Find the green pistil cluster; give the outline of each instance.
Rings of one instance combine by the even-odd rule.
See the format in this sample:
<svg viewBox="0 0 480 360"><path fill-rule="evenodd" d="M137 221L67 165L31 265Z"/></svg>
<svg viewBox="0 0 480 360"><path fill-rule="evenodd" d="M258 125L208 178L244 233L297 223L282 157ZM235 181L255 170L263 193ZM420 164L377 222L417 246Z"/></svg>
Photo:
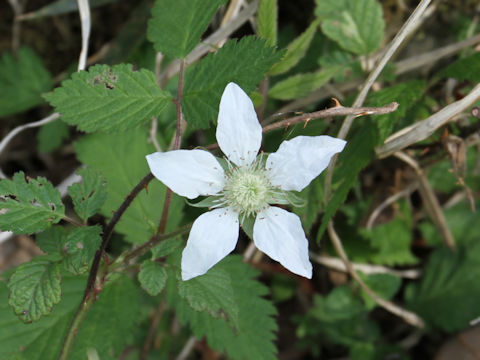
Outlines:
<svg viewBox="0 0 480 360"><path fill-rule="evenodd" d="M254 166L233 168L227 176L227 182L223 192L225 201L238 212L247 216L253 215L266 208L272 199L272 192L275 190L266 176L265 169Z"/></svg>

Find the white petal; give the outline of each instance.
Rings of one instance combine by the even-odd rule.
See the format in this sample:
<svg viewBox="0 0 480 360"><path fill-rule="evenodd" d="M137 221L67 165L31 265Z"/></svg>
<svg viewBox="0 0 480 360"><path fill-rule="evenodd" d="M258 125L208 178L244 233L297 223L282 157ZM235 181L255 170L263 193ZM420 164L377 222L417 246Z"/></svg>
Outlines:
<svg viewBox="0 0 480 360"><path fill-rule="evenodd" d="M309 260L308 247L308 241L305 236L299 216L277 207L269 207L258 214L254 225L253 234L255 245L263 252L273 259L279 262L286 268L294 273L308 278L312 278L312 266Z"/></svg>
<svg viewBox="0 0 480 360"><path fill-rule="evenodd" d="M238 214L228 208L220 208L203 214L194 221L185 249L183 250L181 263L182 273L182 279L185 281L200 275L204 274L212 267L230 253L235 247L238 239L239 227Z"/></svg>
<svg viewBox="0 0 480 360"><path fill-rule="evenodd" d="M278 186L284 190L293 190L300 191L304 188L327 167L333 155L342 151L346 143L344 140L339 139L328 136L318 136L314 137L304 136L299 136L289 140L282 142L277 152L270 154L267 159L266 166L269 171L269 178L273 185Z"/></svg>
<svg viewBox="0 0 480 360"><path fill-rule="evenodd" d="M220 104L216 136L219 146L228 159L239 166L249 164L253 162L260 148L262 137L262 129L260 125L252 102L246 93L235 83L229 83L226 87L223 93Z"/></svg>
<svg viewBox="0 0 480 360"><path fill-rule="evenodd" d="M223 189L225 183L224 170L213 155L203 150L173 150L175 151L153 153L146 156L147 161L151 171L156 178L162 182L174 192L182 196L192 199L202 195L214 195Z"/></svg>

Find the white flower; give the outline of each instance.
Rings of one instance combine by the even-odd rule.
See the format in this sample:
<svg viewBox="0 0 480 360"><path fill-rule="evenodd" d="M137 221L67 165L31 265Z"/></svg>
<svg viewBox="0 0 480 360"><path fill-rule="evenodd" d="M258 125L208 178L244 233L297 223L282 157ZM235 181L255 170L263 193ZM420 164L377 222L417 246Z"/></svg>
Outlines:
<svg viewBox="0 0 480 360"><path fill-rule="evenodd" d="M299 136L282 143L277 152L269 154L265 161L263 154L257 157L262 138L262 129L258 121L252 102L245 92L236 83L228 83L221 98L216 135L219 146L228 159L225 169L213 155L203 150L178 150L162 153L158 152L146 156L150 168L154 176L176 193L191 199L201 196L211 196L212 210L201 215L193 224L181 261L182 279L187 280L205 273L234 249L238 240L239 224L247 218L255 218L253 229L253 240L257 248L292 272L308 278L312 277L312 266L309 260L307 239L298 216L283 209L269 204L288 204L289 191L300 191L304 188L327 167L333 155L343 150L346 141L326 136Z"/></svg>

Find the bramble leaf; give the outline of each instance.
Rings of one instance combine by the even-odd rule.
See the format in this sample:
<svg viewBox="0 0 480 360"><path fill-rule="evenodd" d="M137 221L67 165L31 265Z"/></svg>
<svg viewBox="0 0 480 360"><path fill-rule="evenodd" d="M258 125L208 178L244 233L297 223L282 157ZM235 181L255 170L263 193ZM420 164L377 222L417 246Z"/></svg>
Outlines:
<svg viewBox="0 0 480 360"><path fill-rule="evenodd" d="M15 313L22 321L27 323L39 320L43 316L49 314L52 310L53 305L60 301L61 291L60 283L61 279L58 262L61 258L57 255L45 255L34 258L32 261L20 265L15 272L9 279L8 286L10 290L10 294L8 303L13 307Z"/></svg>
<svg viewBox="0 0 480 360"><path fill-rule="evenodd" d="M409 285L406 294L407 306L424 318L432 328L439 328L448 332L455 332L468 327L470 321L480 316L480 310L478 306L478 300L480 296L480 285L478 281L480 274L480 244L476 241L467 246L461 246L453 252L446 248L437 249L430 257L423 276L421 282Z"/></svg>
<svg viewBox="0 0 480 360"><path fill-rule="evenodd" d="M197 44L220 5L224 4L227 0L157 0L152 10L152 17L148 23L147 36L150 41L154 43L155 49L171 57L178 58L184 58Z"/></svg>
<svg viewBox="0 0 480 360"><path fill-rule="evenodd" d="M2 95L0 98L0 117L2 117L24 111L43 102L41 94L50 90L52 86L52 79L50 74L36 53L31 49L23 46L16 57L6 51L0 59L0 92Z"/></svg>
<svg viewBox="0 0 480 360"><path fill-rule="evenodd" d="M251 37L244 37L240 41L230 40L215 54L210 54L185 74L185 84L182 102L182 106L186 121L195 128L207 128L211 121L216 121L221 95L226 85L232 81L238 84L247 94L254 90L257 85L264 77L272 65L280 59L283 54L282 52L276 52L274 48L266 46L265 41Z"/></svg>
<svg viewBox="0 0 480 360"><path fill-rule="evenodd" d="M385 25L382 8L379 2L375 0L316 0L316 8L315 13L322 22L321 25L322 30L326 36L335 41L344 49L359 55L370 53L378 48L383 38Z"/></svg>
<svg viewBox="0 0 480 360"><path fill-rule="evenodd" d="M234 294L230 277L228 273L221 269L214 267L205 274L194 278L188 281L180 281L178 289L180 296L186 299L190 306L197 311L207 311L213 317L221 317L231 324L236 327L238 323L238 307L234 299Z"/></svg>
<svg viewBox="0 0 480 360"><path fill-rule="evenodd" d="M95 225L97 226L80 227L76 228L66 237L64 246L65 252L64 268L75 275L84 273L87 271L96 251L99 247L101 243L101 239L100 235L102 231L101 226Z"/></svg>
<svg viewBox="0 0 480 360"><path fill-rule="evenodd" d="M65 228L61 226L53 226L48 229L36 235L36 244L42 251L51 255L55 254L59 254L63 255L65 250L64 246L67 235Z"/></svg>
<svg viewBox="0 0 480 360"><path fill-rule="evenodd" d="M27 324L20 322L7 304L7 289L4 281L0 281L0 329L8 329L8 331L0 331L0 358L3 359L10 354L17 353L20 348L25 359L34 360L57 359L63 346L66 334L84 291L86 279L84 276L75 276L65 273L62 277L62 297L52 313L38 322ZM69 360L80 360L87 359L87 349L95 348L101 359L117 358L125 347L131 344L132 328L136 327L140 317L139 311L140 307L139 290L130 279L123 277L113 280L107 281L94 306L89 311L76 336Z"/></svg>
<svg viewBox="0 0 480 360"><path fill-rule="evenodd" d="M138 277L139 281L142 287L146 292L152 296L156 296L162 291L166 284L167 277L167 273L164 267L159 263L155 261L150 260L146 260L142 263Z"/></svg>
<svg viewBox="0 0 480 360"><path fill-rule="evenodd" d="M169 277L167 284L167 302L177 310L177 316L182 324L189 324L197 339L206 336L209 345L219 351L225 351L230 359L276 359L275 333L277 326L273 317L277 312L271 302L263 298L268 292L267 288L254 278L258 275L258 272L243 262L241 256L228 256L214 267L218 270L222 270L230 276L233 289L234 299L238 306L238 326L234 329L222 318L213 318L206 312L198 312L192 309L185 299L179 296L177 292L177 283L174 276Z"/></svg>
<svg viewBox="0 0 480 360"><path fill-rule="evenodd" d="M92 170L87 168L84 168L77 171L78 174L82 176L82 182L73 184L68 188L68 192L72 199L74 205L75 211L84 222L90 217L97 213L106 200L107 197L105 180L101 174Z"/></svg>
<svg viewBox="0 0 480 360"><path fill-rule="evenodd" d="M44 230L53 224L58 222L64 217L65 209L60 194L47 179L40 177L36 179L25 178L24 172L15 173L12 180L6 179L0 180L0 196L6 197L6 201L0 202L1 209L5 210L0 216L0 229L4 231L11 231L17 234L30 234L40 230Z"/></svg>
<svg viewBox="0 0 480 360"><path fill-rule="evenodd" d="M132 65L121 64L111 67L104 65L91 66L88 71L81 71L73 74L71 78L62 82L62 85L44 96L47 100L62 116L62 120L71 125L76 125L79 129L87 132L102 131L121 131L139 126L162 112L171 99L171 94L157 87L155 75L151 72L144 69L133 72Z"/></svg>

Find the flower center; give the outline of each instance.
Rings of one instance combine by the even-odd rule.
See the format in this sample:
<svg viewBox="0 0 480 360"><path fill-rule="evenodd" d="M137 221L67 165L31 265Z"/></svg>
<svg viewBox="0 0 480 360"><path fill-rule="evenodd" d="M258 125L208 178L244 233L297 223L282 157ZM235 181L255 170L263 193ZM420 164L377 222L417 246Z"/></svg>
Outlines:
<svg viewBox="0 0 480 360"><path fill-rule="evenodd" d="M239 212L249 216L262 210L267 206L271 197L271 192L272 186L265 174L265 170L255 165L235 168L227 175L227 182L223 192L224 198L229 205Z"/></svg>

